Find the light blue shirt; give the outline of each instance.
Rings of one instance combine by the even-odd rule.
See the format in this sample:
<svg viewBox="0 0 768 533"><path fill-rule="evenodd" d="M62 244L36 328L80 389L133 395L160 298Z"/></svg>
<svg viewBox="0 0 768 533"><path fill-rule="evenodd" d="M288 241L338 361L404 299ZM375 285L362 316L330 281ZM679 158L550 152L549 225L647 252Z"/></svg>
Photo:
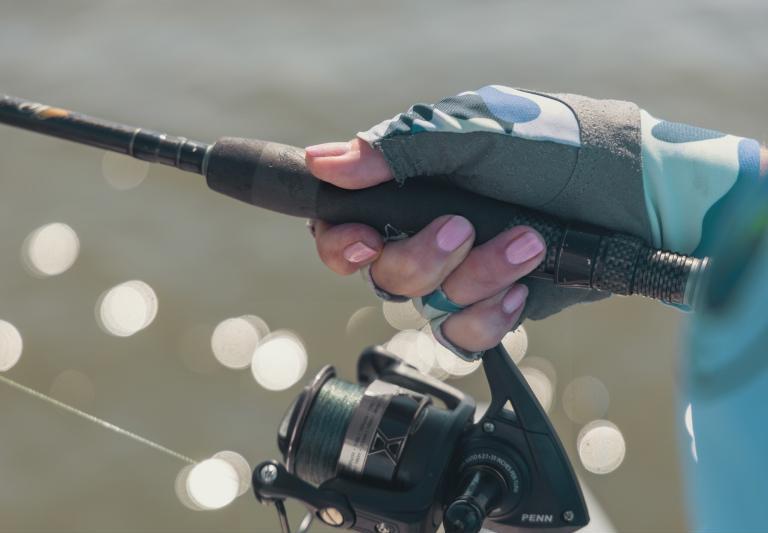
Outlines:
<svg viewBox="0 0 768 533"><path fill-rule="evenodd" d="M686 395L691 401L696 460L691 453L691 437L684 433L680 438L688 489L690 523L695 531L714 532L768 532L768 517L764 511L768 502L768 337L768 184L752 181L718 215L712 249L713 263L704 284L703 300L689 320L683 365Z"/></svg>

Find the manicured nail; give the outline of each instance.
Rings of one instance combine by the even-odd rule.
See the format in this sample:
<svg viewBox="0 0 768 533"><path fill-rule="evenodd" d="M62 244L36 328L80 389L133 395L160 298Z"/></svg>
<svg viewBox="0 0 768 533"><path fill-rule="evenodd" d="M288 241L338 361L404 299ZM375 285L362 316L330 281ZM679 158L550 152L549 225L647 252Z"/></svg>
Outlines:
<svg viewBox="0 0 768 533"><path fill-rule="evenodd" d="M546 248L540 237L532 232L526 232L512 241L508 246L505 252L507 260L514 265L522 264L540 254Z"/></svg>
<svg viewBox="0 0 768 533"><path fill-rule="evenodd" d="M514 285L504 297L502 301L502 307L505 313L512 314L516 312L524 303L528 294L528 288L524 285Z"/></svg>
<svg viewBox="0 0 768 533"><path fill-rule="evenodd" d="M312 157L321 157L340 156L346 154L350 149L350 142L332 142L305 147L305 153Z"/></svg>
<svg viewBox="0 0 768 533"><path fill-rule="evenodd" d="M436 239L437 244L440 249L446 252L452 252L462 245L471 235L473 230L472 226L468 220L459 216L453 216L441 227L437 234Z"/></svg>
<svg viewBox="0 0 768 533"><path fill-rule="evenodd" d="M350 245L343 251L343 255L346 260L352 263L361 263L366 261L375 256L377 252L373 249L369 247L362 242L359 241Z"/></svg>

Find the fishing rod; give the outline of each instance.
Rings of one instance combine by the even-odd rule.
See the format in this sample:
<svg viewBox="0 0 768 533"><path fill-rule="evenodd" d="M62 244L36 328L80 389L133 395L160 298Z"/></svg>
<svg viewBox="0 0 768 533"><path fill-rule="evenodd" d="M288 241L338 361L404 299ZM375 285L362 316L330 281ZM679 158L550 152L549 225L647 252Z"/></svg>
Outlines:
<svg viewBox="0 0 768 533"><path fill-rule="evenodd" d="M291 533L283 501L290 498L301 502L311 511L296 533L306 533L314 517L331 526L369 533L434 533L442 525L447 533L478 533L484 525L501 533L542 530L570 533L589 523L588 511L576 476L554 428L521 373L500 344L483 355L483 365L492 403L480 421L474 422L475 400L378 348L369 348L359 357L356 383L338 378L332 366L323 369L292 404L278 430L278 445L284 461L263 461L253 470L252 485L257 500L275 505L283 533ZM368 224L386 236L392 232L413 234L443 214L460 214L474 224L478 245L513 225L531 225L547 243L545 260L533 275L567 287L591 288L621 294L639 294L669 303L694 305L699 278L708 261L651 248L638 238L587 225L567 223L541 213L425 179L399 185L391 181L365 190L346 191L316 179L306 168L304 151L299 148L260 140L223 137L212 145L126 125L4 95L0 100L0 123L86 144L203 175L211 189L259 207L299 217L324 219L332 223L358 222Z"/></svg>
<svg viewBox="0 0 768 533"><path fill-rule="evenodd" d="M10 96L0 96L0 123L124 154L145 161L167 165L205 176L209 187L218 192L259 207L297 217L322 219L334 223L358 222L374 227L383 235L395 233L413 234L441 215L458 214L471 221L476 230L476 244L481 244L513 225L528 225L537 230L546 241L546 253L541 265L529 276L551 280L562 287L589 288L624 295L637 294L671 304L695 306L698 282L709 260L651 248L640 238L585 224L569 223L548 215L441 183L439 177L411 180L402 185L390 181L367 189L345 190L316 179L307 169L303 149L282 144L252 139L224 137L211 144L100 119L83 114Z"/></svg>

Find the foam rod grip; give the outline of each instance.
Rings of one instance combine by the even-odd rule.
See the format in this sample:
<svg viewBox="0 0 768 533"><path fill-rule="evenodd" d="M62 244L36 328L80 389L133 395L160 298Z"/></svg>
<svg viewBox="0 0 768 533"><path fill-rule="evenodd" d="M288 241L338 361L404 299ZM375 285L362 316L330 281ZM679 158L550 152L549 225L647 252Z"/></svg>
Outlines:
<svg viewBox="0 0 768 533"><path fill-rule="evenodd" d="M318 180L306 168L304 151L295 147L250 139L222 138L214 144L208 156L205 172L209 188L253 205L293 216L322 219L335 224L354 222L370 225L386 237L414 234L441 215L454 214L466 217L475 227L477 245L485 242L511 226L528 225L537 230L547 243L546 257L534 275L553 279L559 285L607 290L621 294L640 294L672 303L682 303L689 272L696 267L695 259L653 251L640 239L585 225L569 225L554 217L448 185L438 177L411 179L401 186L393 181L362 190L344 190Z"/></svg>
<svg viewBox="0 0 768 533"><path fill-rule="evenodd" d="M306 168L304 150L290 146L250 139L222 138L213 145L206 164L205 172L208 184L211 189L259 207L289 215L308 218L319 218L334 223L358 222L372 226L385 235L395 232L413 234L443 214L459 214L470 220L475 226L478 244L488 240L507 228L519 224L533 225L544 237L547 242L557 244L562 236L563 225L559 220L504 202L438 183L439 178L410 180L402 186L392 181L370 188L358 190L341 189L316 179Z"/></svg>

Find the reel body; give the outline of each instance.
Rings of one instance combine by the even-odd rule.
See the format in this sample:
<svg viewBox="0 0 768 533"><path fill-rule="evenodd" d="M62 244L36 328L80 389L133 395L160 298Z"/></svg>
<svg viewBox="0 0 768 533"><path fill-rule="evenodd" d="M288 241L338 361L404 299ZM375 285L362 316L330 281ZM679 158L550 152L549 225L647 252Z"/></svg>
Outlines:
<svg viewBox="0 0 768 533"><path fill-rule="evenodd" d="M305 389L289 409L278 431L278 442L286 465L273 461L262 462L254 469L253 486L257 500L277 503L284 531L289 531L281 502L288 497L303 502L312 514L330 526L371 533L434 533L442 523L447 533L478 532L483 526L499 533L537 529L570 532L586 525L589 519L578 482L551 424L521 374L500 345L484 355L484 368L492 396L491 406L481 420L474 424L475 401L457 389L422 373L379 348L369 348L359 357L357 386L338 380L332 367L325 367Z"/></svg>

